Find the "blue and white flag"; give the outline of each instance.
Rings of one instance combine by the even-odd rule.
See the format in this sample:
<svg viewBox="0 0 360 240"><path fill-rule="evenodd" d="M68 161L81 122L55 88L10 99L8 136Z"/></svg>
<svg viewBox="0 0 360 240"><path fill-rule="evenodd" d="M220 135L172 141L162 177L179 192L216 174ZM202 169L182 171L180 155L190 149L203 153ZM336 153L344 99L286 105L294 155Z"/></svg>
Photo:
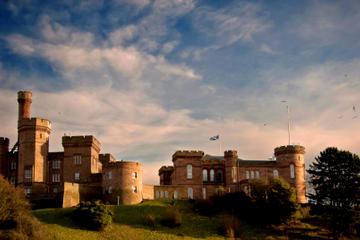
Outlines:
<svg viewBox="0 0 360 240"><path fill-rule="evenodd" d="M219 135L214 136L209 138L210 141L214 141L219 139Z"/></svg>

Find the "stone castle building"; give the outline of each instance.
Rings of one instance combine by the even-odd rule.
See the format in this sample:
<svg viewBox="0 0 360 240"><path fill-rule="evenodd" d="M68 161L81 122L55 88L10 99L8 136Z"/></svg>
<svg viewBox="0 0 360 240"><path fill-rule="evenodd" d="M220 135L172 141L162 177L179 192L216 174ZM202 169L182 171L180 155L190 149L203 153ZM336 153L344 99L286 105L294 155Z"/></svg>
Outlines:
<svg viewBox="0 0 360 240"><path fill-rule="evenodd" d="M268 160L244 160L239 158L236 150L225 151L223 156L216 156L206 155L201 151L176 151L172 156L173 166L164 166L159 169L160 182L160 186L155 186L155 198L184 198L205 199L214 194L220 190L228 192L242 191L249 192L249 181L252 179L275 177L280 177L286 180L290 185L296 189L297 202L302 203L306 203L305 165L304 161L305 147L297 145L289 145L275 148L274 157Z"/></svg>
<svg viewBox="0 0 360 240"><path fill-rule="evenodd" d="M22 187L30 200L60 198L63 207L75 206L80 200L95 199L100 199L113 204L131 204L138 203L145 199L163 198L176 199L201 198L206 199L221 189L229 192L242 191L249 192L249 179L264 178L275 176L284 178L292 186L296 188L297 200L301 203L306 203L305 169L304 158L305 150L304 146L291 145L275 148L274 157L270 160L244 160L239 158L235 150L225 151L223 156L216 156L206 155L201 151L176 151L172 156L173 166L164 166L159 169L160 185L156 186L143 184L142 179L142 164L138 162L116 161L110 153L100 153L101 144L94 136L62 136L63 152L49 152L49 138L51 131L51 121L44 119L31 117L32 92L21 90L18 94L18 141L10 147L9 138L0 137L0 173L14 185Z"/></svg>
<svg viewBox="0 0 360 240"><path fill-rule="evenodd" d="M94 136L62 136L63 152L49 152L49 138L51 131L51 121L44 119L31 117L32 92L21 90L18 94L18 140L10 150L9 138L0 137L0 173L14 185L22 187L30 199L60 197L63 202L63 206L70 206L75 205L81 200L85 200L95 196L111 203L120 203L129 204L138 203L143 201L142 164L137 162L116 161L110 153L100 154L101 144Z"/></svg>

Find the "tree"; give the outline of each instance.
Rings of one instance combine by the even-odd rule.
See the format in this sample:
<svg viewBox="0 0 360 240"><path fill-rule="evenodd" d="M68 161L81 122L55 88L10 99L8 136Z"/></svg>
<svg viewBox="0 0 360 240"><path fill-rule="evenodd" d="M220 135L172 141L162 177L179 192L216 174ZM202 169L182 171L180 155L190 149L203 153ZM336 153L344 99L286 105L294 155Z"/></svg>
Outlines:
<svg viewBox="0 0 360 240"><path fill-rule="evenodd" d="M266 224L277 224L282 223L287 221L297 209L297 205L295 191L286 181L281 178L275 177L277 178L271 178L268 180L254 180L250 182L251 196L253 203L253 210L259 214L254 214L254 216L262 216L260 221ZM256 220L258 223L259 219Z"/></svg>
<svg viewBox="0 0 360 240"><path fill-rule="evenodd" d="M311 164L308 172L310 175L310 182L314 189L314 193L308 195L311 201L319 208L323 209L322 214L325 217L329 218L332 224L333 234L334 238L339 238L342 233L345 232L348 227L354 220L354 207L358 204L360 176L360 160L358 156L347 151L339 150L333 146L322 151L319 156L315 158L315 162Z"/></svg>

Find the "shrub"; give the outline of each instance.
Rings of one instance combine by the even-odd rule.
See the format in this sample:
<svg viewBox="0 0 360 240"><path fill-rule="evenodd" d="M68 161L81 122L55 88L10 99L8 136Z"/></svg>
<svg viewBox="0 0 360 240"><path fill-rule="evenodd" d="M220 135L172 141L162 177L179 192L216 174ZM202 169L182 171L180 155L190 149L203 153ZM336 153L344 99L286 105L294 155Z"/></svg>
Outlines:
<svg viewBox="0 0 360 240"><path fill-rule="evenodd" d="M221 220L219 230L222 235L229 238L241 238L242 233L241 232L240 226L241 224L240 222L235 216L231 215L224 215Z"/></svg>
<svg viewBox="0 0 360 240"><path fill-rule="evenodd" d="M100 230L111 224L112 220L113 213L109 207L97 201L94 202L81 202L77 207L77 209L73 212L74 216L74 218L84 225L90 229L96 230Z"/></svg>
<svg viewBox="0 0 360 240"><path fill-rule="evenodd" d="M154 215L150 214L149 214L145 216L145 223L146 225L152 227L150 228L155 228L156 222L156 217Z"/></svg>
<svg viewBox="0 0 360 240"><path fill-rule="evenodd" d="M216 213L216 210L214 205L212 201L210 200L199 200L195 202L194 207L194 211L201 215L208 216L212 215L212 214Z"/></svg>
<svg viewBox="0 0 360 240"><path fill-rule="evenodd" d="M15 239L26 239L30 240L34 239L39 240L48 239L47 231L41 224L32 214L30 209L30 205L24 194L22 189L16 188L12 185L5 179L0 175L0 239L10 240Z"/></svg>
<svg viewBox="0 0 360 240"><path fill-rule="evenodd" d="M182 217L180 213L177 209L173 208L167 208L163 216L161 221L162 225L168 226L169 227L173 227L180 226L182 222Z"/></svg>

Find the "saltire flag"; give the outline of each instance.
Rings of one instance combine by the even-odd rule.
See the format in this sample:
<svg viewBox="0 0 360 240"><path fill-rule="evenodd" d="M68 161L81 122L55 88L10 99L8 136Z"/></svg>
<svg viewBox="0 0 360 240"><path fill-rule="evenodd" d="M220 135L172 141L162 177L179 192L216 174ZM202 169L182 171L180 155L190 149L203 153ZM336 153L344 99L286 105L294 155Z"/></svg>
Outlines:
<svg viewBox="0 0 360 240"><path fill-rule="evenodd" d="M214 136L209 138L210 141L214 141L219 139L219 135Z"/></svg>

